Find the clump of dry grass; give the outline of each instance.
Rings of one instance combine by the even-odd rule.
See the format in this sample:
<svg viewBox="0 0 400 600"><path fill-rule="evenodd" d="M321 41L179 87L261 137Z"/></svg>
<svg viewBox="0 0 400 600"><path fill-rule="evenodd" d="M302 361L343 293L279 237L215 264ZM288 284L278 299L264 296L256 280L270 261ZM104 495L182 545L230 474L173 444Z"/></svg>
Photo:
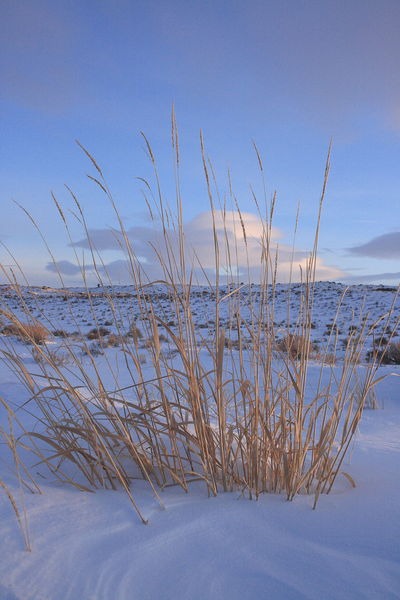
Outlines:
<svg viewBox="0 0 400 600"><path fill-rule="evenodd" d="M309 338L303 335L289 333L285 335L285 337L277 341L277 348L282 352L286 353L292 358L297 360L303 357L308 358L312 354L313 346Z"/></svg>
<svg viewBox="0 0 400 600"><path fill-rule="evenodd" d="M143 338L143 334L139 327L137 327L135 323L131 323L130 326L126 335L131 338L136 342L139 340Z"/></svg>
<svg viewBox="0 0 400 600"><path fill-rule="evenodd" d="M105 327L99 326L99 327L91 329L87 334L86 336L88 340L101 340L107 336L111 333L110 330Z"/></svg>
<svg viewBox="0 0 400 600"><path fill-rule="evenodd" d="M62 329L56 329L52 331L53 336L58 337L65 338L69 336L70 334L66 331Z"/></svg>
<svg viewBox="0 0 400 600"><path fill-rule="evenodd" d="M124 336L123 336L116 334L111 333L108 337L107 340L107 344L108 346L117 347L121 346L121 344L123 344L125 340Z"/></svg>
<svg viewBox="0 0 400 600"><path fill-rule="evenodd" d="M270 245L275 198L266 213L268 218L261 217L260 255L261 277L257 292L239 281L233 258L247 249L247 232L238 206L237 213L242 230L242 248L231 247L227 212L221 209L222 229L216 227L214 175L201 141L204 173L213 221L215 280L209 282L209 291L215 302L209 320L216 324L211 334L196 326L192 310L193 256L189 261L185 244L179 176L180 165L176 124L173 117L172 135L177 189L177 219L171 224L172 216L162 197L155 158L148 140L144 137L155 179L154 209L162 226L162 247L154 249L163 275L157 282L170 309L166 315L131 245L101 169L93 157L83 148L96 172L90 177L110 201L119 220L121 237L128 260L143 332L132 322L127 336L121 329L118 296L110 290L107 296L123 357L131 383L121 388L118 371L105 354L100 367L94 348L83 342L88 364L67 337L62 343L71 365L65 370L36 338L30 336L39 360L40 377L32 375L11 348L3 357L26 385L43 429L29 434L49 450L40 449L40 459L57 479L81 489L122 487L143 521L146 522L134 498L131 482L137 477L145 478L159 499L158 489L177 484L188 492L191 481L202 480L211 496L222 491L241 490L253 498L265 492L284 493L290 501L299 493L313 493L315 506L321 493L329 492L340 473L368 395L376 382L377 363L370 363L361 386L353 384L357 358L363 350L363 331L348 346L341 370L320 377L316 390L308 390L308 361L312 348L310 337L320 216L329 170L329 154L326 165L314 244L303 274L299 314L290 315L290 285L288 297L287 332L278 344L279 360L276 364L277 334L274 317L274 301L277 259ZM81 205L71 194L88 239L93 263L101 288L105 288ZM221 271L228 271L233 284L228 291L220 292ZM93 309L94 336L103 348L103 335ZM232 318L228 326L221 326L222 306ZM94 293L86 287L87 302L93 307ZM146 339L146 355L142 355L138 340ZM55 198L59 212L69 232L66 216ZM263 163L256 148L258 164L263 178ZM241 316L244 304L250 316L245 321ZM82 280L86 286L87 276L82 266ZM168 345L167 352L161 351L161 342ZM12 323L20 328L15 315Z"/></svg>
<svg viewBox="0 0 400 600"><path fill-rule="evenodd" d="M391 341L389 344L386 339L384 344L381 339L375 346L373 350L368 353L368 358L371 360L379 360L382 364L391 365L396 365L400 364L400 342L396 341Z"/></svg>
<svg viewBox="0 0 400 600"><path fill-rule="evenodd" d="M40 345L45 343L48 339L49 335L48 329L38 322L30 323L25 323L18 321L16 321L4 327L1 332L4 335L11 336L15 336L24 341L32 344L36 344Z"/></svg>

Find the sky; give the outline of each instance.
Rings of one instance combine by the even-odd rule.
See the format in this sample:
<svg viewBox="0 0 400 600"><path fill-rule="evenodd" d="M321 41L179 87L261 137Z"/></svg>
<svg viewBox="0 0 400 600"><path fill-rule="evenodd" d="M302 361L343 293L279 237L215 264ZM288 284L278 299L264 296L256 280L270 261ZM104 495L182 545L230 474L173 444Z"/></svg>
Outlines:
<svg viewBox="0 0 400 600"><path fill-rule="evenodd" d="M399 284L400 278L400 4L397 0L311 0L183 1L89 0L2 0L0 26L0 186L2 213L0 224L0 261L6 273L24 273L30 284L57 285L78 285L82 280L78 264L85 264L90 279L95 276L88 240L68 187L78 199L102 267L117 284L129 282L115 211L101 189L86 175L99 175L77 140L95 157L103 172L135 253L151 277L158 275L152 246L161 242L161 225L155 209L151 220L144 196L158 193L143 131L155 155L163 199L175 211L174 151L171 142L171 109L174 104L179 135L181 197L187 250L212 273L212 219L202 163L200 132L218 185L213 187L217 224L222 227L221 206L226 205L230 241L243 246L242 227L234 206L237 200L248 235L251 277L257 278L260 265L260 240L263 228L258 220L253 191L263 210L277 191L271 241L279 248L278 275L283 281L288 276L290 251L294 247L294 264L303 266L313 243L328 147L332 139L331 167L321 220L317 278L354 283ZM68 233L53 199L53 193L69 223ZM239 255L238 275L246 272L246 259ZM264 183L253 143L262 157Z"/></svg>

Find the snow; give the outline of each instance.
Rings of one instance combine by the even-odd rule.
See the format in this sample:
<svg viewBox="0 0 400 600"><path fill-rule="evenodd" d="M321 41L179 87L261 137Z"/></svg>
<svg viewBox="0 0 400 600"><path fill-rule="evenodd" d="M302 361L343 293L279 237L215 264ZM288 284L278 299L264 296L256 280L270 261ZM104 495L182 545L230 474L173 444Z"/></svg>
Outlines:
<svg viewBox="0 0 400 600"><path fill-rule="evenodd" d="M381 286L359 285L348 288L343 284L332 282L319 282L315 287L312 337L312 341L322 346L327 343L329 336L328 332L334 320L338 330L338 343L336 349L339 355L344 355L344 343L348 337L350 326L361 330L364 320L370 327L393 308L392 323L400 318L400 299L395 289ZM110 290L94 288L89 291L93 297L92 309L87 300L87 291L77 288L58 290L51 288L21 288L22 294L27 309L51 329L62 329L68 332L79 331L86 333L96 325L94 315L100 326L115 321L111 306L107 299ZM214 312L215 296L207 287L193 286L191 296L191 309L203 336L214 333L215 325L212 316ZM289 288L284 284L276 284L274 305L275 309L274 319L278 332L280 324L285 327L289 300L292 317L296 315L299 305L302 288L301 284L294 284ZM118 320L122 323L138 321L139 326L141 318L136 300L136 290L132 286L118 287L113 292ZM174 312L171 308L165 286L155 285L146 289L147 294L156 294L158 298L157 304L160 312L166 322L174 318ZM11 308L22 318L26 320L18 295L8 286L0 286L0 303ZM245 319L248 314L248 307L251 297L254 302L260 297L260 286L253 285L241 287L241 317ZM220 324L228 328L234 303L221 302ZM376 338L385 331L386 319L382 319L374 330ZM221 297L230 290L227 285L221 288ZM340 311L336 310L340 302ZM366 350L371 348L367 345Z"/></svg>
<svg viewBox="0 0 400 600"><path fill-rule="evenodd" d="M149 524L143 525L123 491L82 492L53 482L51 476L37 475L42 494L22 493L6 459L0 461L0 476L12 490L20 507L25 503L32 552L25 552L22 535L8 499L0 490L0 600L167 600L181 598L197 600L298 599L400 599L400 391L399 366L381 367L376 376L387 375L377 386L378 410L365 410L351 451L343 468L357 482L354 489L344 475L339 477L331 493L320 498L316 510L312 510L313 497L298 495L293 502L287 502L285 496L268 494L253 502L238 492L224 493L209 499L204 485L192 483L189 495L174 486L161 492L164 511L145 482L138 480L132 483L133 495ZM343 328L353 322L349 316L351 309L360 310L362 298L372 323L390 308L394 294L369 286L359 286L352 290L349 302L337 324ZM89 318L84 299L79 301L79 318L60 310L65 304L58 293L38 290L41 299L38 311L48 314L64 328L73 331L78 323L84 330L92 328L81 321ZM314 336L320 338L333 314L331 308L344 289L338 284L322 284L317 293ZM0 363L0 396L18 408L28 399L27 393L5 363ZM197 307L199 323L206 318L207 304L200 293ZM16 341L25 364L32 360L27 346ZM111 348L98 361L105 366L106 360L114 360L119 351ZM34 422L30 414L22 409L17 413L28 427ZM107 307L98 302L103 321L107 319ZM317 381L310 365L310 382ZM11 296L4 302L16 302Z"/></svg>

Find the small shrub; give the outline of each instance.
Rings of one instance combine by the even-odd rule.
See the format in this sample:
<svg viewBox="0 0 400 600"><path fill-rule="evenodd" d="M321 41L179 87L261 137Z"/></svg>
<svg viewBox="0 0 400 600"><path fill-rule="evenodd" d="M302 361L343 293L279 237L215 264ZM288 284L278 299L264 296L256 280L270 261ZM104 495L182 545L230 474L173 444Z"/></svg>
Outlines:
<svg viewBox="0 0 400 600"><path fill-rule="evenodd" d="M3 326L2 333L2 334L7 336L11 336L16 335L14 336L19 336L20 332L20 330L16 325L12 324L4 327Z"/></svg>
<svg viewBox="0 0 400 600"><path fill-rule="evenodd" d="M292 334L287 334L284 338L278 341L277 346L279 350L288 354L292 358L299 359L306 355L310 355L312 350L312 346L311 342L302 335Z"/></svg>
<svg viewBox="0 0 400 600"><path fill-rule="evenodd" d="M132 323L126 335L133 338L135 342L143 338L143 334L139 328L133 323Z"/></svg>
<svg viewBox="0 0 400 600"><path fill-rule="evenodd" d="M124 341L124 337L123 336L111 333L108 337L107 341L107 345L109 346L116 347L120 346Z"/></svg>
<svg viewBox="0 0 400 600"><path fill-rule="evenodd" d="M100 326L89 331L86 337L90 340L98 340L104 337L105 337L111 333L110 330L104 327Z"/></svg>
<svg viewBox="0 0 400 600"><path fill-rule="evenodd" d="M10 324L3 328L2 333L5 335L14 335L20 339L24 341L40 345L44 343L48 339L49 333L47 329L43 325L39 323L30 324L24 323L19 323L17 324Z"/></svg>
<svg viewBox="0 0 400 600"><path fill-rule="evenodd" d="M372 360L375 358L379 360L383 364L400 364L400 342L392 342L385 347L379 348L375 348L367 353L367 359Z"/></svg>
<svg viewBox="0 0 400 600"><path fill-rule="evenodd" d="M57 329L52 332L55 337L59 337L66 338L69 336L69 333L62 329Z"/></svg>
<svg viewBox="0 0 400 600"><path fill-rule="evenodd" d="M339 329L338 325L335 323L331 323L326 325L326 332L325 332L327 335L332 334L341 334L341 332Z"/></svg>

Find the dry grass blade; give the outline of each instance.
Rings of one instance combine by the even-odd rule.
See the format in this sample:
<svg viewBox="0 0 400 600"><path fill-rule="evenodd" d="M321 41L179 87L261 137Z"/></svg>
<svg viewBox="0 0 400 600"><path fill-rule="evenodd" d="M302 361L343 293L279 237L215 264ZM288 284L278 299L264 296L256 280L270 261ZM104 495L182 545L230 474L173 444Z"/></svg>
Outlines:
<svg viewBox="0 0 400 600"><path fill-rule="evenodd" d="M175 219L162 194L156 160L149 140L143 136L153 170L154 184L142 179L152 220L160 223L159 241L151 246L161 274L156 278L146 277L143 261L136 256L100 167L90 153L77 141L100 176L87 176L107 195L121 228L116 237L127 258L132 287L129 297L132 312L127 320L117 291L106 277L106 268L90 239L90 231L78 200L69 189L90 249L91 276L97 276L102 296L112 315L112 331L103 329L96 308L98 290L89 287L84 266L80 265L92 330L76 342L67 336L58 342L68 360L63 364L47 346L50 324L40 336L36 330L40 324L30 313L21 291L18 297L25 320L7 307L0 310L11 326L2 358L27 387L30 399L23 408L36 415L37 429L26 437L39 467L47 466L53 476L82 490L122 487L143 522L147 522L135 501L133 487L136 478L145 479L160 502L158 489L177 484L187 491L192 480L203 481L210 495L229 490L246 490L251 498L265 492L284 492L289 500L301 493L314 494L315 504L322 493L331 490L338 473L354 483L351 475L340 470L369 394L379 379L376 375L377 362L371 364L362 383L356 383L356 367L367 331L363 330L359 336L351 335L341 367L334 367L335 358L324 352L318 386L309 392L309 360L313 351L311 333L320 220L330 167L330 147L327 157L313 248L301 275L298 311L291 308L291 285L287 291L287 324L277 329L275 310L279 255L272 247L272 223L276 206L276 193L264 210L253 192L259 221L259 248L260 282L252 287L249 253L251 236L229 180L229 194L234 210L228 211L200 135L201 155L209 205L213 248L213 268L196 263L198 256L188 248L185 236L179 171L180 163L178 130L173 110L171 134L176 195ZM200 328L193 309L195 265L207 284L202 291L212 300L207 308L208 323ZM12 336L28 341L35 367L32 373L13 346ZM73 243L65 211L53 196L60 216ZM254 145L265 195L264 169L259 149ZM74 309L66 294L66 305L73 321ZM119 381L122 369L128 381ZM222 290L222 278L230 280ZM116 355L107 351L112 344ZM295 275L292 263L289 276ZM332 329L329 341L335 340Z"/></svg>

